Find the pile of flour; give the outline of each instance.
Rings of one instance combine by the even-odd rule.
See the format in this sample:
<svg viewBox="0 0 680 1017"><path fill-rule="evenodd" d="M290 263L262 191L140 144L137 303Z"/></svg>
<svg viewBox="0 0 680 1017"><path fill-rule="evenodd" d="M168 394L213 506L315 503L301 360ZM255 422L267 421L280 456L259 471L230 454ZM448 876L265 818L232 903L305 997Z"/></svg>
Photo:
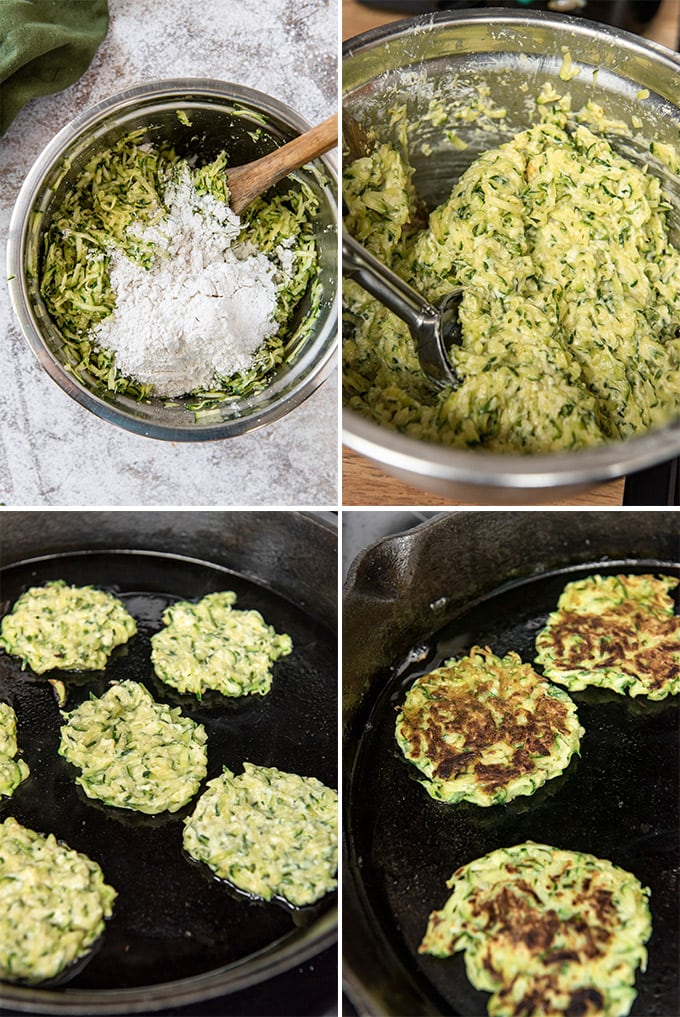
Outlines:
<svg viewBox="0 0 680 1017"><path fill-rule="evenodd" d="M118 248L111 252L110 273L116 304L113 313L96 327L93 334L98 344L114 352L118 371L152 387L156 396L173 397L213 386L215 374L226 377L248 368L258 347L279 328L274 319L277 302L277 265L251 245L236 242L240 231L240 220L227 206L210 195L198 195L185 164L180 170L167 187L163 198L169 213L156 225L134 228L135 235L155 245L155 256L150 270L130 260Z"/></svg>

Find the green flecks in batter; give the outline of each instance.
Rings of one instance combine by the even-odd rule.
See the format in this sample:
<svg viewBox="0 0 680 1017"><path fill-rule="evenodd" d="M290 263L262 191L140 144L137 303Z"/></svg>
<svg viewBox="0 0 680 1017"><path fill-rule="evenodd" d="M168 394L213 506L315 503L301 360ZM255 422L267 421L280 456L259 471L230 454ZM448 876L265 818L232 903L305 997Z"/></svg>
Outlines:
<svg viewBox="0 0 680 1017"><path fill-rule="evenodd" d="M668 421L680 411L680 252L669 242L668 205L658 179L618 154L607 141L584 124L568 128L566 114L556 109L542 122L478 158L455 185L448 200L433 212L425 229L413 221L414 193L409 170L398 153L384 146L349 166L343 183L350 230L379 257L434 302L458 285L465 287L460 313L463 343L452 351L454 369L463 382L457 390L432 391L420 370L407 327L349 280L345 288L344 392L347 405L383 425L436 443L506 452L542 452L583 447L629 437Z"/></svg>

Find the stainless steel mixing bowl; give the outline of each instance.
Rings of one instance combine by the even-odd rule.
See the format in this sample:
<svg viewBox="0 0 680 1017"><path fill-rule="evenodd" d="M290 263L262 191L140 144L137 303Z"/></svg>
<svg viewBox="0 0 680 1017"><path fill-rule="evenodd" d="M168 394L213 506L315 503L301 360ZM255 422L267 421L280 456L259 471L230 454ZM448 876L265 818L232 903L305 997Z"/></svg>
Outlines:
<svg viewBox="0 0 680 1017"><path fill-rule="evenodd" d="M145 404L106 390L95 379L86 377L82 383L69 370L69 351L48 314L39 291L42 238L55 208L88 159L132 130L145 127L150 141L171 141L179 154L208 161L226 148L231 166L252 161L309 128L309 124L291 109L271 97L248 88L212 79L177 79L145 84L125 91L80 114L48 144L28 174L15 205L8 240L8 275L12 302L26 339L46 371L71 397L102 418L139 434L177 441L217 439L240 434L283 416L306 398L327 377L333 363L337 332L337 284L336 183L333 157L327 156L294 173L291 180L308 183L321 201L315 227L320 256L320 310L314 310L308 293L297 312L296 331L287 344L287 357L264 391L241 399L230 399L197 421L187 404L191 399L173 400L171 406L157 398ZM192 126L181 124L176 111L185 111Z"/></svg>
<svg viewBox="0 0 680 1017"><path fill-rule="evenodd" d="M496 9L426 15L369 32L346 42L343 55L343 106L365 125L372 126L381 140L396 139L403 119L396 111L403 106L409 126L410 152L416 189L430 210L447 197L455 180L479 154L535 122L535 98L544 82L552 82L560 93L570 92L574 111L590 100L600 103L609 119L622 121L631 128L630 135L615 133L609 138L618 150L638 163L651 163L672 205L671 238L680 248L680 180L650 156L649 142L655 140L678 148L680 121L680 58L669 50L619 30L563 16ZM445 496L472 502L514 504L555 499L680 454L680 419L639 437L567 453L516 455L450 448L418 440L380 426L345 407L344 440L349 446L405 481ZM464 102L479 84L486 84L497 107L505 107L507 114L481 130L478 124L455 124L456 132L469 146L461 151L445 139L445 128L431 112ZM559 77L566 50L580 73L570 81Z"/></svg>

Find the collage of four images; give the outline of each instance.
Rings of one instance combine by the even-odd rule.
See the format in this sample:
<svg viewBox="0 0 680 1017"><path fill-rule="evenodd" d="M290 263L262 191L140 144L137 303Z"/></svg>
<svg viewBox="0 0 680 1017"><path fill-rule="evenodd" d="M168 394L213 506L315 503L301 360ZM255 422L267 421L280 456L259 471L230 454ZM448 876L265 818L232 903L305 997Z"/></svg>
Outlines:
<svg viewBox="0 0 680 1017"><path fill-rule="evenodd" d="M0 1014L155 1014L159 1017L678 1017L680 982L680 0L0 0L0 215L7 281L0 300Z"/></svg>

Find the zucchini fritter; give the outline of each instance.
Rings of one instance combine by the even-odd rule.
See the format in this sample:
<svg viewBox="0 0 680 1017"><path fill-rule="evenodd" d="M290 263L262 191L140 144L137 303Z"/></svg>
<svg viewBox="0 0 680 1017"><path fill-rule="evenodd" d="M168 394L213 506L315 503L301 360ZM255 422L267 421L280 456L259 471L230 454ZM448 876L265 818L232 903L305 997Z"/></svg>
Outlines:
<svg viewBox="0 0 680 1017"><path fill-rule="evenodd" d="M214 690L226 696L237 697L249 694L264 695L270 691L272 680L271 667L276 660L292 652L292 640L287 634L277 634L257 610L235 610L232 606L236 601L236 593L229 591L209 594L197 603L179 602L167 608L163 615L165 628L152 637L152 662L159 678L182 693L194 693L199 699L206 690Z"/></svg>
<svg viewBox="0 0 680 1017"><path fill-rule="evenodd" d="M420 782L433 798L452 804L464 799L484 807L510 801L520 795L530 795L546 781L561 774L579 747L582 731L573 701L562 691L542 679L513 652L500 659L487 648L472 647L469 656L449 663L417 679L407 694L396 721L396 739L405 757L429 778Z"/></svg>
<svg viewBox="0 0 680 1017"><path fill-rule="evenodd" d="M654 701L680 692L680 617L675 615L671 594L680 580L671 576L634 575L594 576L566 584L559 599L557 610L549 615L547 624L536 640L536 663L542 664L545 676L574 692L592 686L604 687L632 697L643 695Z"/></svg>
<svg viewBox="0 0 680 1017"><path fill-rule="evenodd" d="M645 945L651 933L651 917L647 901L649 893L632 874L590 854L563 850L531 842L499 849L460 867L446 884L454 890L442 909L432 912L419 952L446 958L464 949L467 976L476 988L493 993L487 1006L490 1017L526 1017L530 1015L578 1017L625 1017L635 998L634 980L637 967L645 969L647 955Z"/></svg>
<svg viewBox="0 0 680 1017"><path fill-rule="evenodd" d="M9 704L0 702L0 797L10 797L21 782L29 776L29 768L23 759L17 757L18 749L16 735L16 714Z"/></svg>
<svg viewBox="0 0 680 1017"><path fill-rule="evenodd" d="M207 770L206 733L204 727L183 714L180 709L156 702L144 686L129 680L111 686L100 698L92 697L64 716L59 753L82 772L76 780L88 797L100 800L105 804L153 815L166 811L175 812L187 804L197 792Z"/></svg>
<svg viewBox="0 0 680 1017"><path fill-rule="evenodd" d="M9 654L22 657L24 667L27 663L35 673L41 674L51 669L74 670L103 670L113 649L129 640L136 632L136 622L117 598L91 586L80 587L68 586L63 580L56 580L39 587L30 588L19 597L12 610L2 621L0 643Z"/></svg>
<svg viewBox="0 0 680 1017"><path fill-rule="evenodd" d="M296 906L309 905L336 887L338 804L337 793L313 777L307 777L245 762L243 773L236 776L226 768L221 776L209 782L192 815L185 820L184 848L194 858L207 864L216 874L252 896L267 900L277 895Z"/></svg>
<svg viewBox="0 0 680 1017"><path fill-rule="evenodd" d="M106 883L99 865L84 855L57 841L52 834L45 836L24 827L11 817L0 824L0 885L2 889L2 910L0 920L0 980L35 983L54 978L74 961L85 955L104 929L104 922L111 914L117 892Z"/></svg>

